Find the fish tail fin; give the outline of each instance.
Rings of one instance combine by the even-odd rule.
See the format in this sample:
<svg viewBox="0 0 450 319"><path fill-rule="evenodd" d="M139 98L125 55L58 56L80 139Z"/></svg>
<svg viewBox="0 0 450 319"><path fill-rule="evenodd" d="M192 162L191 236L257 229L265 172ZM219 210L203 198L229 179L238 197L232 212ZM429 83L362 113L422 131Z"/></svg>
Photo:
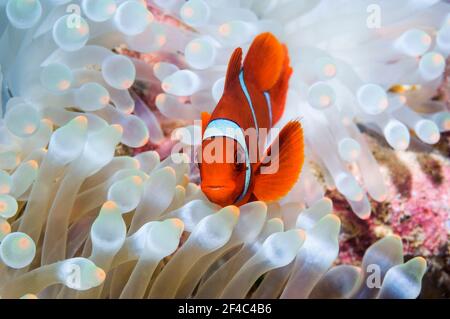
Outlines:
<svg viewBox="0 0 450 319"><path fill-rule="evenodd" d="M271 99L272 106L273 126L279 121L283 114L285 107L286 100L289 82L291 76L293 71L290 65L290 61L287 48L285 45L283 45L284 59L281 75L276 83L269 91Z"/></svg>
<svg viewBox="0 0 450 319"><path fill-rule="evenodd" d="M298 180L304 161L304 144L302 127L299 121L295 120L289 122L285 125L276 139L267 151L262 161L257 168L255 174L255 179L253 193L259 200L269 202L277 200L281 198L287 194Z"/></svg>
<svg viewBox="0 0 450 319"><path fill-rule="evenodd" d="M246 81L250 81L255 84L258 89L262 91L268 91L276 84L280 77L283 68L283 64L285 57L285 52L281 44L272 33L267 32L259 35L255 38L251 45L244 61L244 77Z"/></svg>

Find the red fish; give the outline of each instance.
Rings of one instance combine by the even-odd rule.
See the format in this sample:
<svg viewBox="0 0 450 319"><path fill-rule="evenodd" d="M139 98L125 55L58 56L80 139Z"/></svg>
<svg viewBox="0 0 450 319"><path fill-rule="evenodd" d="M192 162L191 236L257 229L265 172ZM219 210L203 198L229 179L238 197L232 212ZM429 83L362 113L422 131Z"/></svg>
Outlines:
<svg viewBox="0 0 450 319"><path fill-rule="evenodd" d="M263 33L256 37L251 45L242 66L242 49L237 47L231 57L228 66L223 95L212 114L202 113L202 124L203 138L200 155L198 159L201 178L201 189L210 201L222 206L233 205L240 206L250 201L259 200L267 202L278 200L289 192L298 179L304 160L304 146L302 126L299 121L291 121L285 125L269 148L264 152L263 146L266 139L266 134L257 134L263 129L270 130L280 119L284 110L289 80L292 73L287 50L271 33ZM246 132L253 129L258 143L250 143L255 141ZM276 162L279 166L268 174L267 169ZM258 156L249 156L256 146Z"/></svg>

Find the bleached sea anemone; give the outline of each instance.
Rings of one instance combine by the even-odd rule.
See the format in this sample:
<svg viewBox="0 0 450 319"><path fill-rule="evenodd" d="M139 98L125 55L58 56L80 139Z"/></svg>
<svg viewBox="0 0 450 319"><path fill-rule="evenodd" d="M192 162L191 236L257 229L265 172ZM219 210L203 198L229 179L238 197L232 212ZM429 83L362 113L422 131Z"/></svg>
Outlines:
<svg viewBox="0 0 450 319"><path fill-rule="evenodd" d="M307 161L321 168L328 188L336 188L348 201L356 215L366 220L371 212L369 199L384 201L388 195L378 165L361 134L360 126L369 127L385 137L388 144L396 150L405 150L413 138L430 145L438 142L441 132L449 130L450 116L443 103L433 99L442 78L450 48L450 4L436 0L357 1L237 0L155 0L151 1L93 0L0 0L0 79L1 85L0 130L0 297L5 298L245 298L416 298L427 266L423 258L417 256L404 264L401 238L389 235L368 248L360 267L336 264L340 223L310 164L305 165L295 188L278 203L251 202L239 208L232 206L221 208L209 202L196 184L195 171L188 155L177 153L162 159L156 151L143 152L133 157L115 153L118 144L132 148L161 143L164 135L156 115L129 91L135 85L158 85L164 92L156 97L156 108L165 117L188 122L172 136L186 146L196 146L200 140L194 138L201 111L211 112L222 94L226 64L233 49L239 46L246 50L255 35L269 30L287 45L294 69L285 114L279 125L299 116L305 129ZM160 57L153 65L138 59L119 54L123 49Z"/></svg>

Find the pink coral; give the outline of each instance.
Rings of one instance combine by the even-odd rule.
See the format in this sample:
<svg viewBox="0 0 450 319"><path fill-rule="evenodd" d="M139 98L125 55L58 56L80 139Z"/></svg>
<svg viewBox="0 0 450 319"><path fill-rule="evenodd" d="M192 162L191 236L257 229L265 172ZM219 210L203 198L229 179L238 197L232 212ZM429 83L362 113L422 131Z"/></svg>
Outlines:
<svg viewBox="0 0 450 319"><path fill-rule="evenodd" d="M379 146L375 151L376 155L383 166L383 174L387 183L390 195L386 202L382 203L372 202L373 213L370 219L366 221L360 220L354 216L345 200L336 192L329 192L329 196L333 199L335 209L343 222L343 231L341 237L340 262L358 264L366 248L379 238L392 233L400 235L403 239L405 255L421 255L429 257L445 253L445 249L448 245L448 231L446 224L449 218L450 208L450 164L448 160L436 154L431 155L423 153L405 152L395 152Z"/></svg>
<svg viewBox="0 0 450 319"><path fill-rule="evenodd" d="M405 200L396 195L391 201L391 216L390 221L392 230L403 238L405 253L413 255L421 254L427 256L438 254L441 247L447 243L447 234L446 223L449 218L450 206L450 168L449 163L445 163L441 169L442 182L438 186L421 170L417 162L410 160L407 164L414 173L412 177L412 190L411 197Z"/></svg>

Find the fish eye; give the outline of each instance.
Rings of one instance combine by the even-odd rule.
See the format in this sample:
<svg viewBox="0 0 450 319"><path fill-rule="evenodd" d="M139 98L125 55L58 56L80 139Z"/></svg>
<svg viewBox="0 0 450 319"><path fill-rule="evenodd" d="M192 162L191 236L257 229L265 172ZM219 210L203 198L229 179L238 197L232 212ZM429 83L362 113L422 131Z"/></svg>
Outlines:
<svg viewBox="0 0 450 319"><path fill-rule="evenodd" d="M245 164L243 163L235 163L235 169L238 171L243 171L245 168Z"/></svg>

